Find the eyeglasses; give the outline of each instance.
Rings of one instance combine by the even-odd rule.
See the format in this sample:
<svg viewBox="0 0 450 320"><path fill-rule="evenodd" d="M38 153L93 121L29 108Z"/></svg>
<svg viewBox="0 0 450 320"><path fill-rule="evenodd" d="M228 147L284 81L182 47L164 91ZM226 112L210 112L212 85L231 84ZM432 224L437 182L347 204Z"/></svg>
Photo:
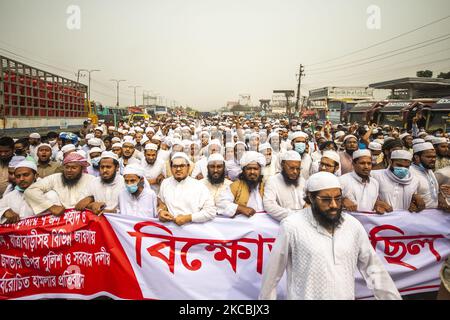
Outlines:
<svg viewBox="0 0 450 320"><path fill-rule="evenodd" d="M337 203L341 203L342 201L342 196L336 197L335 198L331 197L324 197L316 196L316 199L318 199L322 201L326 204L331 204L333 201Z"/></svg>
<svg viewBox="0 0 450 320"><path fill-rule="evenodd" d="M172 165L172 168L175 170L181 169L185 169L187 166L187 164L182 164L178 165Z"/></svg>
<svg viewBox="0 0 450 320"><path fill-rule="evenodd" d="M332 165L325 163L320 162L320 167L333 168L336 166L334 165Z"/></svg>

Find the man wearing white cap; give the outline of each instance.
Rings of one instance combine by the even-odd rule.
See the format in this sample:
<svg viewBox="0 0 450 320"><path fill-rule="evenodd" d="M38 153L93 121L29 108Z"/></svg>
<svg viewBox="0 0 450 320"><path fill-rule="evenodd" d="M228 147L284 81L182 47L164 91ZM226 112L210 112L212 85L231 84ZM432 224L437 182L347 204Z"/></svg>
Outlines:
<svg viewBox="0 0 450 320"><path fill-rule="evenodd" d="M123 171L125 167L129 164L140 164L142 160L137 158L133 156L135 153L135 144L133 140L131 139L125 139L125 140L122 144L122 155L119 160L120 166L120 173L123 174Z"/></svg>
<svg viewBox="0 0 450 320"><path fill-rule="evenodd" d="M342 151L338 154L340 155L341 173L344 174L349 173L349 172L353 171L353 160L352 155L357 149L358 151L358 140L356 136L352 135L348 135L344 137L343 143L344 151Z"/></svg>
<svg viewBox="0 0 450 320"><path fill-rule="evenodd" d="M239 214L242 214L248 217L253 216L256 212L260 212L264 211L263 203L264 187L264 183L261 169L265 167L265 158L262 154L255 151L246 151L240 160L240 164L242 171L239 175L237 180L230 185L221 196L218 203L218 213L225 216L232 217Z"/></svg>
<svg viewBox="0 0 450 320"><path fill-rule="evenodd" d="M94 130L94 134L95 138L101 139L103 135L104 131L104 128L101 126L96 126Z"/></svg>
<svg viewBox="0 0 450 320"><path fill-rule="evenodd" d="M208 157L208 161L207 168L208 172L206 177L200 180L208 189L213 197L215 206L217 212L217 205L220 196L232 182L225 177L226 173L226 169L225 160L220 153L214 153Z"/></svg>
<svg viewBox="0 0 450 320"><path fill-rule="evenodd" d="M119 195L125 188L124 178L119 173L119 164L117 155L112 152L105 151L100 155L99 170L100 175L93 180L93 182L89 185L86 197L80 201L78 203L75 208L80 211L86 208L92 210L95 214L106 213L114 213L118 211L119 207Z"/></svg>
<svg viewBox="0 0 450 320"><path fill-rule="evenodd" d="M265 181L266 182L269 177L273 176L278 173L277 166L278 159L277 156L273 153L273 149L269 143L263 143L259 145L259 152L264 155L264 156L266 160L266 166L262 169L263 181Z"/></svg>
<svg viewBox="0 0 450 320"><path fill-rule="evenodd" d="M394 150L390 155L390 164L388 169L372 171L371 175L379 182L379 199L386 203L394 210L408 210L412 212L420 211L424 209L425 205L422 198L417 194L419 181L416 177L411 174L410 170L412 155L406 150Z"/></svg>
<svg viewBox="0 0 450 320"><path fill-rule="evenodd" d="M9 162L7 169L7 175L8 173L7 180L8 184L2 195L3 197L7 194L14 190L16 184L14 172L15 172L15 167L20 163L27 159L23 156L13 156Z"/></svg>
<svg viewBox="0 0 450 320"><path fill-rule="evenodd" d="M52 156L52 147L48 144L42 143L36 148L38 162L37 163L37 171L40 178L44 178L55 173L59 173L63 171L63 168L58 162L51 160Z"/></svg>
<svg viewBox="0 0 450 320"><path fill-rule="evenodd" d="M31 133L29 136L29 147L30 155L34 158L36 159L36 151L37 146L41 143L41 137L39 133Z"/></svg>
<svg viewBox="0 0 450 320"><path fill-rule="evenodd" d="M279 173L269 178L265 186L263 201L265 211L271 216L277 220L280 221L293 213L302 209L305 205L304 198L305 179L300 175L301 169L301 156L296 152L291 150L284 152L281 156L281 163L282 171Z"/></svg>
<svg viewBox="0 0 450 320"><path fill-rule="evenodd" d="M383 160L382 146L380 143L372 141L373 142L370 142L368 146L368 150L370 150L372 159L372 170L379 170L384 169Z"/></svg>
<svg viewBox="0 0 450 320"><path fill-rule="evenodd" d="M333 174L326 172L319 172L310 177L306 185L306 200L311 206L304 209L297 214L290 215L281 222L280 230L263 274L262 284L259 299L276 299L278 282L286 270L287 276L287 300L355 300L355 272L359 271L368 285L370 284L376 299L402 299L393 281L372 246L364 228L358 220L350 215L342 212L342 192L338 178Z"/></svg>
<svg viewBox="0 0 450 320"><path fill-rule="evenodd" d="M214 219L216 215L216 211L213 198L209 191L203 183L189 176L189 172L190 162L188 156L183 152L178 152L171 156L171 166L172 176L162 181L158 198L158 214L160 221L165 222L172 221L179 225L182 225L190 222L197 223L202 223Z"/></svg>
<svg viewBox="0 0 450 320"><path fill-rule="evenodd" d="M412 141L413 143L413 137L408 133L406 132L399 135L399 138L403 143L405 149L412 153L413 152L412 148L413 146Z"/></svg>
<svg viewBox="0 0 450 320"><path fill-rule="evenodd" d="M123 176L126 188L119 193L119 204L120 214L141 217L156 217L157 213L157 197L154 191L153 191L145 178L143 168L138 164L130 164L125 167Z"/></svg>
<svg viewBox="0 0 450 320"><path fill-rule="evenodd" d="M217 153L221 153L221 144L219 140L215 139L214 139L212 140L211 140L208 146L207 152L205 157L196 162L193 170L191 174L191 176L199 180L200 180L207 176L208 171L207 168L208 157L213 154Z"/></svg>
<svg viewBox="0 0 450 320"><path fill-rule="evenodd" d="M292 134L291 144L292 150L298 152L302 158L302 165L301 174L306 181L309 177L312 163L312 159L309 153L308 134L298 131Z"/></svg>
<svg viewBox="0 0 450 320"><path fill-rule="evenodd" d="M311 169L312 173L316 173L322 171L330 172L331 173L337 175L335 176L339 176L341 175L340 164L340 158L338 153L332 150L326 150L328 151L324 151L321 157L318 161L313 163Z"/></svg>
<svg viewBox="0 0 450 320"><path fill-rule="evenodd" d="M383 214L387 211L392 211L389 205L381 201L378 201L379 188L379 184L377 180L371 177L372 159L370 150L366 149L354 151L352 154L354 171L343 175L339 179L342 187L343 199L343 206L349 211L361 211L370 212L375 211L380 214Z"/></svg>
<svg viewBox="0 0 450 320"><path fill-rule="evenodd" d="M431 143L425 142L426 143L416 144L413 148L414 152L413 159L413 163L411 166L411 174L419 180L418 193L425 202L426 209L433 208L438 208L438 203L439 185L433 171L435 169L436 151Z"/></svg>
<svg viewBox="0 0 450 320"><path fill-rule="evenodd" d="M94 147L89 150L89 157L91 164L87 169L88 174L92 175L96 177L100 176L99 165L101 154L102 154L102 150L98 147Z"/></svg>
<svg viewBox="0 0 450 320"><path fill-rule="evenodd" d="M158 146L152 143L147 143L145 146L144 155L145 157L141 164L144 170L144 174L152 189L158 194L159 192L159 187L165 177L166 177L165 164L163 161L158 158Z"/></svg>
<svg viewBox="0 0 450 320"><path fill-rule="evenodd" d="M447 138L439 137L434 137L431 142L433 145L436 151L436 155L435 170L438 170L447 166L450 166L450 159L448 155L449 150Z"/></svg>

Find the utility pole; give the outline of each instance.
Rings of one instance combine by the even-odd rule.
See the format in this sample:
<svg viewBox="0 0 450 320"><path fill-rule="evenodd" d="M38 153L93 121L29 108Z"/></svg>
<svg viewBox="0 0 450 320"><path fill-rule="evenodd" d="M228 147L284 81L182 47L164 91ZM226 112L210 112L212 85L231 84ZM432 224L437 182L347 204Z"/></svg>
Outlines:
<svg viewBox="0 0 450 320"><path fill-rule="evenodd" d="M142 87L140 86L129 86L129 88L134 88L134 107L138 106L136 104L136 88Z"/></svg>
<svg viewBox="0 0 450 320"><path fill-rule="evenodd" d="M122 79L121 80L111 79L109 80L112 81L116 82L117 92L117 99L116 106L119 107L119 83L122 81L127 81Z"/></svg>
<svg viewBox="0 0 450 320"><path fill-rule="evenodd" d="M92 114L91 103L90 95L91 81L91 73L96 71L100 71L102 70L95 69L91 70L83 69L79 69L78 72L78 78L79 80L79 75L81 71L84 71L89 73L89 77L88 92L88 102L89 114Z"/></svg>
<svg viewBox="0 0 450 320"><path fill-rule="evenodd" d="M299 110L299 103L301 95L300 96L301 78L306 75L302 72L304 72L304 68L302 64L300 64L298 78L297 96L296 99L295 112L298 112Z"/></svg>

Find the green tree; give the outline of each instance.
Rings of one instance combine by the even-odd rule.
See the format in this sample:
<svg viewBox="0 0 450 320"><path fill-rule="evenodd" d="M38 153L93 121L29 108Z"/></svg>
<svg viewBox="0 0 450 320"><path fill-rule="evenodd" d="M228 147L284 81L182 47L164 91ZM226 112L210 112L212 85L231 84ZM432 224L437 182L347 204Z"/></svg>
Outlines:
<svg viewBox="0 0 450 320"><path fill-rule="evenodd" d="M421 71L417 71L416 75L418 76L416 77L422 77L431 78L433 74L434 73L430 70L425 70Z"/></svg>
<svg viewBox="0 0 450 320"><path fill-rule="evenodd" d="M442 72L437 76L437 78L446 79L450 79L450 71L446 73Z"/></svg>

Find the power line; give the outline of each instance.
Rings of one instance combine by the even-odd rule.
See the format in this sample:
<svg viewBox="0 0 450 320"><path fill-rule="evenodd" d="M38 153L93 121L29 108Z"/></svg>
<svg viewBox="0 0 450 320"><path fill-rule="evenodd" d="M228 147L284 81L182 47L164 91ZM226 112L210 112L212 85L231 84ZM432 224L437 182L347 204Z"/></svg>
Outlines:
<svg viewBox="0 0 450 320"><path fill-rule="evenodd" d="M309 65L306 65L306 67L310 67L316 65L327 63L333 61L361 52L391 41L412 33L419 30L447 19L450 18L450 15L444 17L426 24L411 30L395 36L386 40L376 43L367 47L356 50L340 56L330 59L322 61L317 62Z"/></svg>

